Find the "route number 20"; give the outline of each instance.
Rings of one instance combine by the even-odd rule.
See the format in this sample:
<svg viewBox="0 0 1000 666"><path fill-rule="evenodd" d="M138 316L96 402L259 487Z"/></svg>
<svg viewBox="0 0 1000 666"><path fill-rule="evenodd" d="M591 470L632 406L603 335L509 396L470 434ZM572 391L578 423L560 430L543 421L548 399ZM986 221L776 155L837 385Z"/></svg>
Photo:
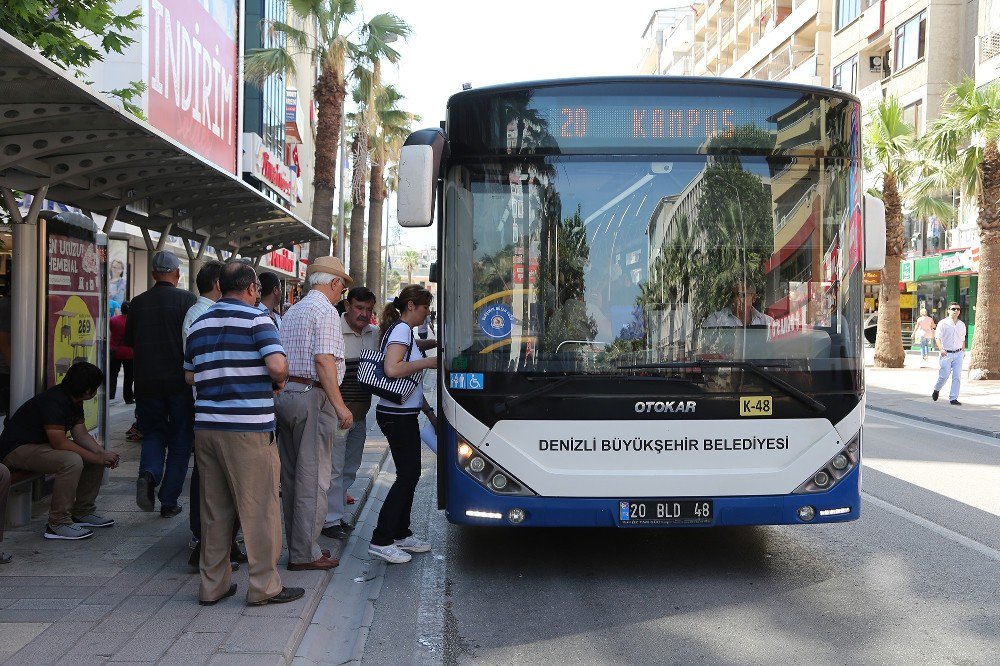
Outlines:
<svg viewBox="0 0 1000 666"><path fill-rule="evenodd" d="M562 108L561 112L563 116L563 124L561 125L560 136L564 138L578 137L579 138L585 137L587 132L587 114L585 108Z"/></svg>

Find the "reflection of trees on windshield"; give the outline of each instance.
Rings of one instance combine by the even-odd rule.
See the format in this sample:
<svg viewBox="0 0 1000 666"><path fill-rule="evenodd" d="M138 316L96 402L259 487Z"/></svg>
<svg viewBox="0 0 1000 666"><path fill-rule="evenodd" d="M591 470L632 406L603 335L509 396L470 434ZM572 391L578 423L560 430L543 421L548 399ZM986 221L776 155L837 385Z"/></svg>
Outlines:
<svg viewBox="0 0 1000 666"><path fill-rule="evenodd" d="M743 169L739 162L726 161L707 166L704 177L704 187L697 211L698 231L703 237L700 259L700 274L694 286L693 301L695 321L699 321L710 312L726 307L731 302L732 284L738 280L756 287L759 293L763 293L764 265L773 252L773 226L770 190L760 177Z"/></svg>
<svg viewBox="0 0 1000 666"><path fill-rule="evenodd" d="M590 249L579 205L573 215L565 218L559 224L557 216L546 219L556 223L548 225L542 239L538 289L539 293L538 301L544 309L544 328L541 344L542 351L555 352L561 342L568 340L593 340L597 332L595 321L587 313L584 298L585 292L585 271L590 259Z"/></svg>

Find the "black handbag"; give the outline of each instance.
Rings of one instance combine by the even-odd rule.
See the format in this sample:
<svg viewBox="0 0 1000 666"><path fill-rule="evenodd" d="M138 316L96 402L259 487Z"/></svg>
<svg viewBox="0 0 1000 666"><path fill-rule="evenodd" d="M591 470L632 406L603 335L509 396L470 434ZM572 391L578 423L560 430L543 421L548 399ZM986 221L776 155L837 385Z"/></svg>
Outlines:
<svg viewBox="0 0 1000 666"><path fill-rule="evenodd" d="M422 370L411 375L397 378L391 378L385 375L384 369L385 351L389 337L397 324L406 322L398 322L383 335L379 350L362 349L358 360L357 378L360 385L372 393L392 402L401 405L410 397L421 381ZM410 330L410 341L404 358L408 360L414 344L412 330Z"/></svg>

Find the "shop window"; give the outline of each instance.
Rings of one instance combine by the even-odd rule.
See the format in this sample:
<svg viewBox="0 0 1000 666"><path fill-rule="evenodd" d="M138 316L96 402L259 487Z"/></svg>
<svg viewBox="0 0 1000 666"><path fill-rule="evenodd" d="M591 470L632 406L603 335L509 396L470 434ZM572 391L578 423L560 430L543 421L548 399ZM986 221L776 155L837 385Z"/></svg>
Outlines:
<svg viewBox="0 0 1000 666"><path fill-rule="evenodd" d="M926 20L927 12L924 10L897 28L895 34L894 48L895 56L895 70L899 71L915 63L925 55L926 30Z"/></svg>

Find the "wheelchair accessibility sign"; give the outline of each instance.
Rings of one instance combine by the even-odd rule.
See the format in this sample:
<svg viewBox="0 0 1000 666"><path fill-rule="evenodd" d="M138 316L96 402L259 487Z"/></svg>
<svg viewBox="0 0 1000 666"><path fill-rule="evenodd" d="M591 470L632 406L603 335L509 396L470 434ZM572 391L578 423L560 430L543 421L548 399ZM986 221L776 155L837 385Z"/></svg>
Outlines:
<svg viewBox="0 0 1000 666"><path fill-rule="evenodd" d="M483 373L450 373L449 387L452 389L473 390L484 390L484 377Z"/></svg>

